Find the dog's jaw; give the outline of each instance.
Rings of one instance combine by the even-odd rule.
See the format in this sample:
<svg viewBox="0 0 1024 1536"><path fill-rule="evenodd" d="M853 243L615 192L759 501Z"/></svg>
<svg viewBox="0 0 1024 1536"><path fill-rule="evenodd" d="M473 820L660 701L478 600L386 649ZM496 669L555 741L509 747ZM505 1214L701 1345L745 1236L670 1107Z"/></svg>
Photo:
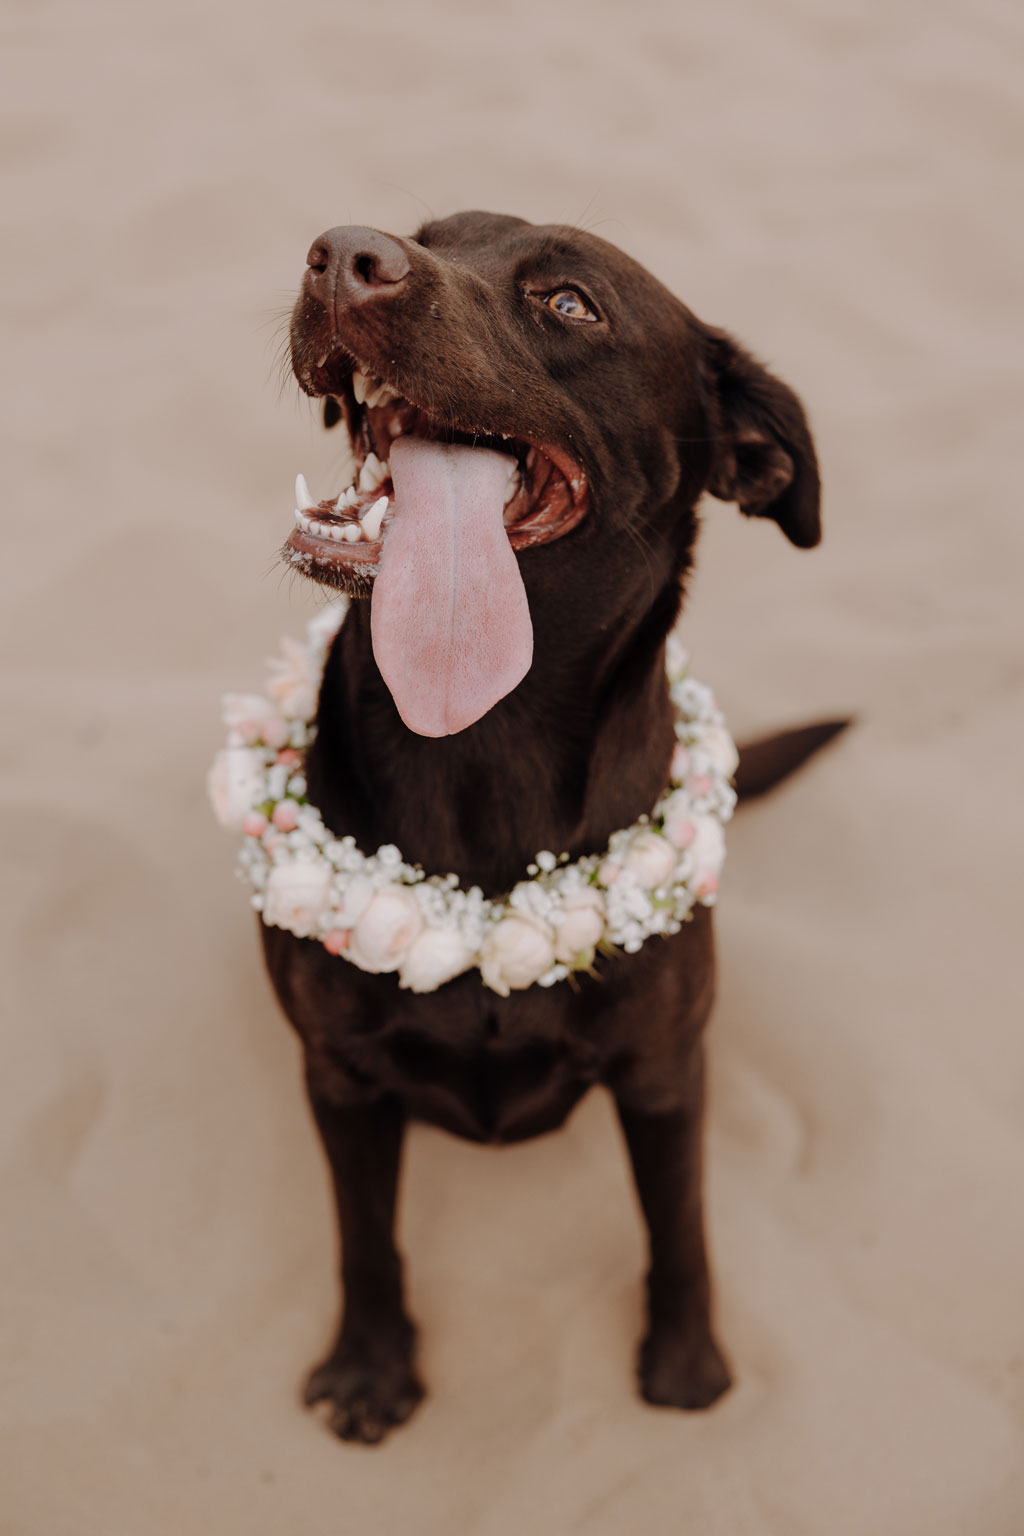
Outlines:
<svg viewBox="0 0 1024 1536"><path fill-rule="evenodd" d="M504 521L511 547L517 552L562 538L580 522L588 507L588 484L583 468L559 447L515 438L494 425L452 420L409 400L378 378L369 377L357 366L340 379L337 362L316 369L301 381L308 394L322 393L337 403L350 437L354 467L352 484L331 497L314 501L301 475L297 478L295 525L281 552L287 565L318 583L339 589L355 597L368 597L379 569L380 557L396 508L390 462L391 445L405 435L496 450L509 457L509 477L505 497Z"/></svg>

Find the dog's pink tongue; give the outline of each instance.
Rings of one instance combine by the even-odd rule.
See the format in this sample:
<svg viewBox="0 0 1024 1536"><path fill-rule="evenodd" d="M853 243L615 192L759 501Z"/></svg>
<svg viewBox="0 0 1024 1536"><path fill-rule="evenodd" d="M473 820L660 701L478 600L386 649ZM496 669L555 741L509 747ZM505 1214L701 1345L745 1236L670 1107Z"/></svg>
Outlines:
<svg viewBox="0 0 1024 1536"><path fill-rule="evenodd" d="M488 449L444 444L407 436L394 441L390 457L396 508L387 530L372 595L371 630L374 657L407 727L420 734L434 737L457 733L478 720L523 679L532 662L533 635L526 593L503 522L509 458Z"/></svg>

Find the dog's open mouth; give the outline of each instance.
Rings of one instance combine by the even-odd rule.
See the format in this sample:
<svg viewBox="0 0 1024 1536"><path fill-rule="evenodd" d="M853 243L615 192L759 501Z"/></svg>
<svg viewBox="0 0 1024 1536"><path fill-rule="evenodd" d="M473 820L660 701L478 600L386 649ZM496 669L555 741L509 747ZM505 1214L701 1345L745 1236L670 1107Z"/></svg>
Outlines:
<svg viewBox="0 0 1024 1536"><path fill-rule="evenodd" d="M301 568L312 578L359 595L368 594L392 520L398 512L390 452L396 440L409 437L423 441L490 449L507 456L509 463L502 522L514 551L561 538L577 524L586 510L586 480L582 469L559 450L452 423L398 396L385 384L356 370L338 400L349 430L355 458L354 482L331 497L315 502L301 474L296 483L295 527L286 544L288 563Z"/></svg>
<svg viewBox="0 0 1024 1536"><path fill-rule="evenodd" d="M371 633L375 659L405 723L420 734L436 736L457 733L478 720L525 677L532 662L532 622L515 552L560 538L574 528L586 511L587 489L584 471L560 450L445 420L358 371L330 391L344 414L354 449L354 484L315 504L301 475L297 481L296 525L286 543L285 558L309 577L359 596L371 595Z"/></svg>

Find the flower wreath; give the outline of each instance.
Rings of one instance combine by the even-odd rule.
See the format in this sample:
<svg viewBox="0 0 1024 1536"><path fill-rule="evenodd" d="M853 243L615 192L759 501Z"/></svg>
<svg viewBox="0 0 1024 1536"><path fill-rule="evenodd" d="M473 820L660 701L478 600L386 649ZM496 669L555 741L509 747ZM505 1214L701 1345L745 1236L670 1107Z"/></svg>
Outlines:
<svg viewBox="0 0 1024 1536"><path fill-rule="evenodd" d="M696 905L714 905L724 856L724 828L737 801L730 780L739 759L710 689L688 675L686 655L675 636L668 637L667 673L677 720L668 786L650 814L612 835L605 853L576 859L542 850L509 894L492 900L476 886L463 891L455 875L427 875L389 844L366 856L351 836L335 837L306 796L305 753L313 739L317 694L327 652L348 608L342 599L310 621L306 646L285 638L283 657L271 661L267 695L227 694L223 709L229 745L217 753L208 777L210 800L222 826L245 833L239 859L239 876L252 887L251 902L265 923L323 943L326 950L372 973L396 972L399 986L426 993L475 966L487 986L502 996L535 983L546 987L593 966L596 951L634 953L654 934L675 934Z"/></svg>

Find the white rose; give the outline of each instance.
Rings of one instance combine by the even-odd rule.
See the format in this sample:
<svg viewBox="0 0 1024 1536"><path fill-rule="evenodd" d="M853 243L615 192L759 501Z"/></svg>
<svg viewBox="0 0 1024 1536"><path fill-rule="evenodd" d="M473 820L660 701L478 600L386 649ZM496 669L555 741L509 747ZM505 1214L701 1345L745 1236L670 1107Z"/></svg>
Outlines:
<svg viewBox="0 0 1024 1536"><path fill-rule="evenodd" d="M374 973L392 972L398 969L411 945L423 929L423 921L419 906L411 891L393 884L377 891L352 930L347 956L363 970Z"/></svg>
<svg viewBox="0 0 1024 1536"><path fill-rule="evenodd" d="M263 798L264 780L262 754L245 747L227 747L217 752L207 777L208 794L216 816L221 825L230 830L239 830L246 814Z"/></svg>
<svg viewBox="0 0 1024 1536"><path fill-rule="evenodd" d="M694 817L696 834L688 850L694 862L695 877L698 886L706 876L718 877L724 862L725 852L725 837L722 825L715 817L705 815Z"/></svg>
<svg viewBox="0 0 1024 1536"><path fill-rule="evenodd" d="M710 760L716 769L726 778L731 778L735 772L739 761L738 753L731 736L725 727L718 725L711 725L704 730L699 740L699 747Z"/></svg>
<svg viewBox="0 0 1024 1536"><path fill-rule="evenodd" d="M283 657L270 660L268 664L272 675L268 687L271 698L287 719L306 721L313 717L316 707L319 679L312 659L306 648L289 636L282 640Z"/></svg>
<svg viewBox="0 0 1024 1536"><path fill-rule="evenodd" d="M689 663L688 653L676 633L672 631L668 636L666 642L666 664L669 677L681 677L686 673Z"/></svg>
<svg viewBox="0 0 1024 1536"><path fill-rule="evenodd" d="M413 942L406 954L399 973L399 986L421 993L433 991L468 968L473 959L474 951L455 926L426 927Z"/></svg>
<svg viewBox="0 0 1024 1536"><path fill-rule="evenodd" d="M532 984L554 964L555 956L552 930L546 922L526 911L516 911L503 918L490 932L481 949L480 967L484 982L495 992L507 997L511 989L522 989Z"/></svg>
<svg viewBox="0 0 1024 1536"><path fill-rule="evenodd" d="M305 859L295 860L273 866L268 876L264 894L263 919L268 925L284 928L301 937L309 937L317 932L320 913L328 896L331 873L321 862Z"/></svg>
<svg viewBox="0 0 1024 1536"><path fill-rule="evenodd" d="M360 919L373 898L374 890L371 880L364 874L356 873L349 876L344 886L343 893L335 905L335 909L339 925L350 929Z"/></svg>
<svg viewBox="0 0 1024 1536"><path fill-rule="evenodd" d="M276 706L263 696L238 693L227 693L222 698L222 717L225 725L248 745L262 738L264 722L280 721L280 713Z"/></svg>
<svg viewBox="0 0 1024 1536"><path fill-rule="evenodd" d="M675 791L665 802L663 814L664 818L663 833L678 851L690 846L694 838L696 829L693 805L691 798L685 791Z"/></svg>
<svg viewBox="0 0 1024 1536"><path fill-rule="evenodd" d="M677 859L676 849L659 833L647 828L640 830L633 839L622 862L624 869L631 871L640 886L648 890L657 889L669 883L675 871Z"/></svg>
<svg viewBox="0 0 1024 1536"><path fill-rule="evenodd" d="M325 648L331 643L346 615L348 604L346 599L342 599L330 604L309 620L307 624L307 635L311 646Z"/></svg>
<svg viewBox="0 0 1024 1536"><path fill-rule="evenodd" d="M560 961L569 965L582 953L590 958L605 929L604 903L599 892L592 887L585 887L565 899L564 914L556 923L555 956Z"/></svg>

